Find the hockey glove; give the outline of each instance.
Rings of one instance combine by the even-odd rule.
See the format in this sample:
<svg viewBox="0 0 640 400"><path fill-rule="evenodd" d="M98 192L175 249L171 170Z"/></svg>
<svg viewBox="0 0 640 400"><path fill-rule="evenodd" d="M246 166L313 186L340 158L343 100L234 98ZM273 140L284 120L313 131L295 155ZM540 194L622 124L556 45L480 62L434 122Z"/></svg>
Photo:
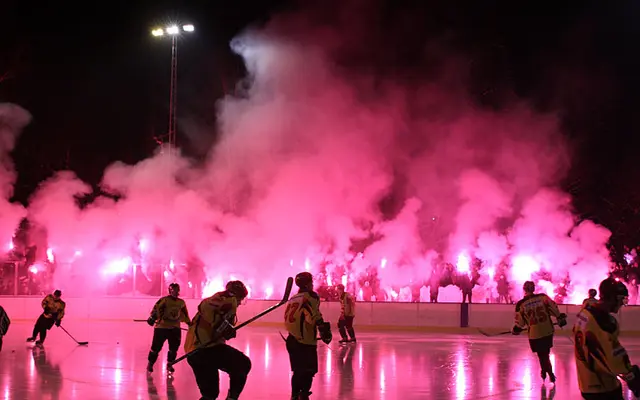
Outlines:
<svg viewBox="0 0 640 400"><path fill-rule="evenodd" d="M151 317L149 317L147 321L147 324L150 326L154 326L156 322L155 318Z"/></svg>
<svg viewBox="0 0 640 400"><path fill-rule="evenodd" d="M226 341L234 338L236 338L236 330L233 326L229 325L229 327L223 331L222 335Z"/></svg>
<svg viewBox="0 0 640 400"><path fill-rule="evenodd" d="M61 320L56 320L55 323L56 327L60 327L61 323Z"/></svg>
<svg viewBox="0 0 640 400"><path fill-rule="evenodd" d="M557 321L558 326L561 328L567 325L567 322L565 318L558 318Z"/></svg>
<svg viewBox="0 0 640 400"><path fill-rule="evenodd" d="M637 365L633 365L630 372L623 377L626 382L629 389L633 392L636 397L640 397L640 369Z"/></svg>
<svg viewBox="0 0 640 400"><path fill-rule="evenodd" d="M330 344L332 340L332 336L331 327L329 322L324 322L320 324L319 323L318 328L321 339L326 345Z"/></svg>
<svg viewBox="0 0 640 400"><path fill-rule="evenodd" d="M514 325L511 332L513 336L514 335L519 335L523 330L523 329L516 325Z"/></svg>

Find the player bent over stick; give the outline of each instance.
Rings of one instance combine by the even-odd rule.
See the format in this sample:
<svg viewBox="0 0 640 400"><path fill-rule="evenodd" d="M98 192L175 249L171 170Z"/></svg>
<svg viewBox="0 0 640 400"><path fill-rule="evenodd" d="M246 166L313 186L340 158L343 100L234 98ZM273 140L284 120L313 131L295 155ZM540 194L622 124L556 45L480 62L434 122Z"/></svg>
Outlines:
<svg viewBox="0 0 640 400"><path fill-rule="evenodd" d="M181 321L189 325L191 324L186 306L184 300L179 298L180 286L176 283L169 284L169 295L161 298L156 303L147 322L150 326L155 326L151 347L148 357L147 372L153 372L153 367L165 342L168 341L169 349L167 357L167 370L170 374L174 372L174 367L170 364L177 358L177 352L181 342L181 334L180 323Z"/></svg>
<svg viewBox="0 0 640 400"><path fill-rule="evenodd" d="M307 272L302 272L295 277L295 284L299 287L299 292L289 300L284 315L286 328L289 334L286 340L286 345L293 374L291 381L292 392L291 400L308 400L310 395L314 376L318 371L318 363L316 329L318 330L324 343L329 344L332 339L330 324L325 322L320 311L320 299L317 293L313 291L313 276Z"/></svg>
<svg viewBox="0 0 640 400"><path fill-rule="evenodd" d="M355 332L353 327L353 323L355 316L355 301L352 295L345 291L344 285L340 284L336 286L338 293L341 306L341 314L338 323L339 332L341 337L340 343L356 342ZM346 336L348 332L350 339Z"/></svg>
<svg viewBox="0 0 640 400"><path fill-rule="evenodd" d="M550 359L550 352L553 345L554 325L550 316L556 317L558 326L562 327L566 325L566 314L560 312L556 303L545 294L535 294L535 284L531 281L526 281L523 286L523 290L525 294L524 298L516 304L516 309L515 324L512 330L513 335L519 335L528 325L529 329L528 335L531 351L537 354L541 369L541 376L544 381L548 375L551 382L555 383L556 380Z"/></svg>
<svg viewBox="0 0 640 400"><path fill-rule="evenodd" d="M240 351L226 344L226 340L232 339L237 335L233 326L237 321L236 312L241 301L247 297L248 293L247 289L241 281L231 281L227 283L225 291L219 292L201 302L187 334L184 349L186 353L192 352L197 348L201 349L188 357L187 361L193 370L197 384L202 395L201 400L212 400L217 399L219 392L219 369L229 374L230 382L227 400L237 400L244 388L251 366L251 360ZM214 340L217 336L221 339Z"/></svg>
<svg viewBox="0 0 640 400"><path fill-rule="evenodd" d="M579 386L584 399L591 400L623 400L623 392L618 377L626 381L629 388L636 397L640 397L640 370L636 364L632 366L626 351L618 341L619 327L616 319L610 314L617 313L628 300L628 291L624 284L610 278L601 282L599 288L600 300L594 304L587 305L579 312L573 329L575 348L575 356Z"/></svg>
<svg viewBox="0 0 640 400"><path fill-rule="evenodd" d="M39 334L40 339L36 341L36 345L42 346L47 336L47 331L51 329L54 324L59 327L62 319L64 317L66 304L61 298L61 290L55 290L53 294L49 294L42 300L41 305L44 310L36 322L31 337L27 338L27 342L32 342L36 340Z"/></svg>

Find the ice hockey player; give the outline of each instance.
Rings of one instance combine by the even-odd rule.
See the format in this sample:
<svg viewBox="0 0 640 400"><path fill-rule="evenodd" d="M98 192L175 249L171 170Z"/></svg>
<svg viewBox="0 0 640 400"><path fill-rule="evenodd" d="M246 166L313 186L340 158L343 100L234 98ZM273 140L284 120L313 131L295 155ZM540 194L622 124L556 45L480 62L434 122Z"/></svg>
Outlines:
<svg viewBox="0 0 640 400"><path fill-rule="evenodd" d="M341 314L338 321L338 326L341 338L340 343L356 342L355 332L353 327L353 323L355 316L355 301L352 295L345 291L344 285L340 284L336 286L336 287L341 305Z"/></svg>
<svg viewBox="0 0 640 400"><path fill-rule="evenodd" d="M31 342L35 341L39 333L39 340L36 341L36 345L42 346L47 336L47 331L51 329L53 325L60 326L62 318L64 317L66 304L61 298L61 290L55 290L53 294L49 294L42 300L41 305L43 309L43 312L36 322L31 337L27 338L27 342Z"/></svg>
<svg viewBox="0 0 640 400"><path fill-rule="evenodd" d="M552 365L550 359L550 351L553 346L554 326L551 316L556 317L559 328L565 326L567 315L560 312L556 303L544 293L535 294L535 283L531 281L526 281L523 286L523 290L525 295L516 305L515 325L512 329L513 335L518 335L528 327L529 344L532 352L537 354L541 369L541 376L544 381L548 375L551 382L555 384L556 378L553 372Z"/></svg>
<svg viewBox="0 0 640 400"><path fill-rule="evenodd" d="M219 370L226 372L229 376L230 382L227 400L237 400L244 388L249 373L251 369L251 361L247 356L238 350L226 344L226 341L236 337L234 326L237 321L236 313L239 305L248 295L248 290L241 281L228 281L225 290L205 299L199 304L197 313L194 317L185 342L184 351L187 353L201 347L201 350L186 358L194 373L196 381L202 396L200 400L213 400L218 398L219 392Z"/></svg>
<svg viewBox="0 0 640 400"><path fill-rule="evenodd" d="M10 320L6 312L2 306L0 306L0 351L2 350L3 340L4 334L5 336L8 331L10 323Z"/></svg>
<svg viewBox="0 0 640 400"><path fill-rule="evenodd" d="M575 348L574 354L576 362L579 387L583 398L589 400L623 400L623 392L618 377L622 378L636 397L640 397L640 369L635 365L631 365L629 356L618 340L619 328L617 321L611 314L616 313L628 302L628 291L624 284L610 278L602 281L599 287L600 300L595 304L588 305L579 312L573 329Z"/></svg>
<svg viewBox="0 0 640 400"><path fill-rule="evenodd" d="M332 338L330 323L324 321L320 309L320 299L317 293L313 291L313 276L307 272L301 272L295 278L295 283L299 289L298 293L289 299L284 315L285 324L288 334L286 341L286 346L289 356L291 368L293 374L291 380L292 393L291 400L308 400L310 395L314 376L318 371L317 339L316 332L318 331L323 342L329 344Z"/></svg>
<svg viewBox="0 0 640 400"><path fill-rule="evenodd" d="M582 306L583 308L587 306L588 305L593 305L597 303L596 294L597 296L597 291L594 289L589 289L588 293L589 297L584 300L582 304Z"/></svg>
<svg viewBox="0 0 640 400"><path fill-rule="evenodd" d="M169 285L169 295L161 298L155 304L147 321L150 326L155 326L153 336L151 347L148 357L147 372L153 372L153 367L165 342L168 341L169 350L167 356L167 371L173 374L174 368L170 363L176 359L178 350L181 343L181 336L180 321L190 325L191 323L185 301L179 297L180 291L180 286L176 282Z"/></svg>

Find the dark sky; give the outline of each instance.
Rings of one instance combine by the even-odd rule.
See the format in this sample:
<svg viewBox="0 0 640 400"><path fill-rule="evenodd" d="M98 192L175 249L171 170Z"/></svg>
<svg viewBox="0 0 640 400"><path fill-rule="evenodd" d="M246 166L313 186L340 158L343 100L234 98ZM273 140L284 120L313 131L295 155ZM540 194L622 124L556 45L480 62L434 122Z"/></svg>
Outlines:
<svg viewBox="0 0 640 400"><path fill-rule="evenodd" d="M23 2L8 0L0 19L0 76L7 71L10 75L0 83L0 100L18 103L33 113L33 122L25 131L14 154L19 176L15 199L24 202L32 190L55 170L71 168L84 180L96 185L106 165L116 160L135 162L151 154L155 146L153 136L166 133L170 52L169 42L152 39L148 30L156 24L173 19L196 24L196 33L179 44L179 112L213 121L215 102L225 91L231 91L243 72L241 61L232 54L227 43L248 24L267 19L271 12L291 6L292 1L216 1L166 2L160 1L79 3L84 7L75 9L72 2ZM633 1L522 2L489 0L387 1L386 12L391 20L396 10L408 10L424 17L424 23L413 26L415 41L454 32L458 46L468 52L478 64L471 90L482 94L477 101L491 103L493 97L505 91L532 102L539 109L559 111L573 150L573 167L566 185L571 190L580 213L610 226L623 217L608 209L629 208L627 219L639 220L640 196L634 187L640 178L638 163L638 114L640 19L640 3ZM178 137L191 155L201 156L214 137L214 128L210 138ZM326 1L325 14L331 17L333 3Z"/></svg>

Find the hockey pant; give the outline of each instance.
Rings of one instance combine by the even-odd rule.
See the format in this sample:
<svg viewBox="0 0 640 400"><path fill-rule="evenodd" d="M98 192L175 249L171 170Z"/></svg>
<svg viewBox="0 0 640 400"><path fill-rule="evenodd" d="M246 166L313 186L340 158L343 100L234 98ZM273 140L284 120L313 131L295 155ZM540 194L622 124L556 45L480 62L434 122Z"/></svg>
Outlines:
<svg viewBox="0 0 640 400"><path fill-rule="evenodd" d="M219 371L225 371L229 376L230 381L228 396L234 398L238 398L244 388L249 373L251 369L251 361L247 356L238 350L226 344L220 344L212 347L204 348L186 359L191 367L195 376L196 382L203 397L209 399L217 399L220 391L219 384Z"/></svg>
<svg viewBox="0 0 640 400"><path fill-rule="evenodd" d="M51 329L55 323L55 318L49 318L45 317L44 313L40 315L40 316L36 322L32 334L32 338L36 339L39 334L39 339L42 344L45 340L47 335L47 330Z"/></svg>
<svg viewBox="0 0 640 400"><path fill-rule="evenodd" d="M293 336L289 335L286 341L286 346L290 359L291 369L293 373L291 381L292 397L293 398L300 394L309 394L312 386L314 376L318 371L318 363L317 346L299 343Z"/></svg>
<svg viewBox="0 0 640 400"><path fill-rule="evenodd" d="M165 341L168 341L169 350L166 361L171 362L175 360L177 356L177 352L181 343L181 332L180 328L155 328L150 351L148 355L148 361L153 365L156 361L163 346Z"/></svg>
<svg viewBox="0 0 640 400"><path fill-rule="evenodd" d="M345 317L343 315L338 321L338 326L340 335L343 340L347 340L347 332L351 339L356 339L355 332L353 326L354 316Z"/></svg>

